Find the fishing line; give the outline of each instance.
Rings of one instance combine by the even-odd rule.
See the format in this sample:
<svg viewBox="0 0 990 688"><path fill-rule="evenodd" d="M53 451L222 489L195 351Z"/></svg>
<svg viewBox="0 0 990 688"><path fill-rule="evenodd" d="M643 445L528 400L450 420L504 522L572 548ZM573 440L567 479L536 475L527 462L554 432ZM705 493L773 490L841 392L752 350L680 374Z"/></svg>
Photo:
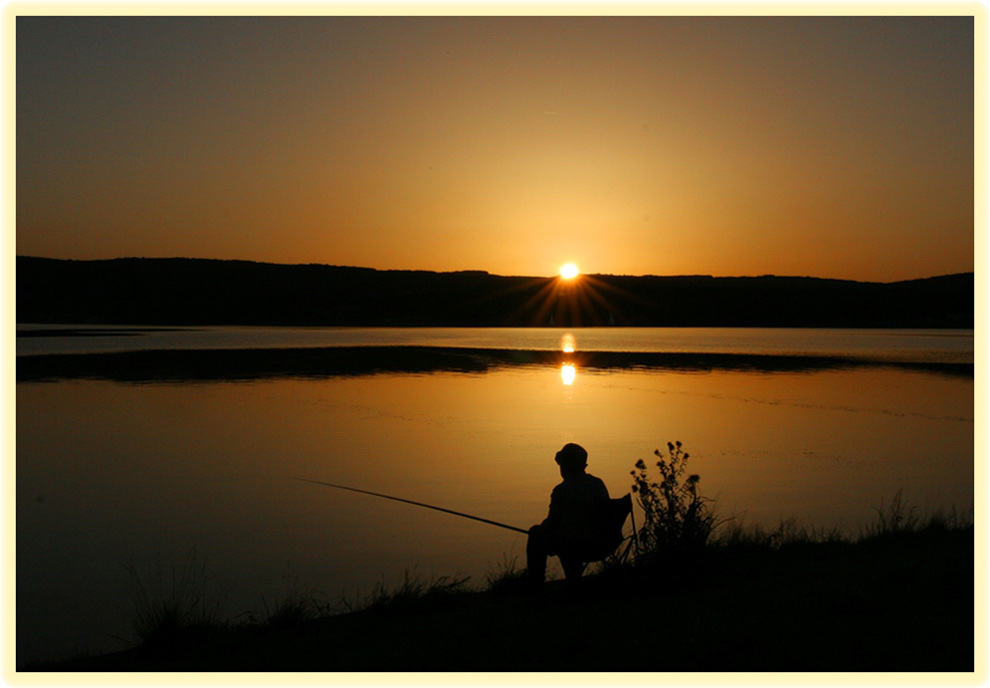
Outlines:
<svg viewBox="0 0 990 688"><path fill-rule="evenodd" d="M529 531L492 520L424 503L351 487L303 478L292 477L291 479L359 493L391 500L431 509L461 517L478 521L509 530L525 534Z"/></svg>

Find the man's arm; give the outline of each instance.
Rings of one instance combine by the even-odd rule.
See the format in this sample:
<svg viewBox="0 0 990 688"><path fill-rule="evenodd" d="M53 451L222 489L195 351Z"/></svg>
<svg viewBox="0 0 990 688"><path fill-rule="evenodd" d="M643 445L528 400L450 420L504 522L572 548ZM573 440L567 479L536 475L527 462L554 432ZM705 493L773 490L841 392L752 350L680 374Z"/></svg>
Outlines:
<svg viewBox="0 0 990 688"><path fill-rule="evenodd" d="M560 512L561 502L559 492L559 484L551 493L550 503L547 517L543 520L543 525L552 527L560 521Z"/></svg>

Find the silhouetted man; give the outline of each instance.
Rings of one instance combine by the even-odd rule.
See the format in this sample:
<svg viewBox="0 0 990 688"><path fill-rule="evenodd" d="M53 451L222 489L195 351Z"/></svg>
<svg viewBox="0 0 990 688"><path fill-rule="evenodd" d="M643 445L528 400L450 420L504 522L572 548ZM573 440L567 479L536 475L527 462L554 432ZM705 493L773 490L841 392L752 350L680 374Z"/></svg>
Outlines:
<svg viewBox="0 0 990 688"><path fill-rule="evenodd" d="M542 523L531 527L527 544L527 565L529 578L535 586L544 582L547 556L558 555L566 578L570 580L580 578L587 562L600 560L617 546L609 529L607 514L610 500L607 488L602 480L585 472L587 464L587 451L577 444L568 443L555 456L563 481L553 489L547 518Z"/></svg>

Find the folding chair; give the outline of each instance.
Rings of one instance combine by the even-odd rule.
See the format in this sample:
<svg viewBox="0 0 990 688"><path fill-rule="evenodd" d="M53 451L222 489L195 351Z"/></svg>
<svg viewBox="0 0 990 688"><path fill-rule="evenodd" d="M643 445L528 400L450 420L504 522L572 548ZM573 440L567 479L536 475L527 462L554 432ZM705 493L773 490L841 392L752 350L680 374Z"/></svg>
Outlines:
<svg viewBox="0 0 990 688"><path fill-rule="evenodd" d="M605 522L599 547L585 554L581 559L580 565L573 572L579 577L587 565L599 561L606 561L623 562L627 560L631 550L634 546L638 555L638 539L634 521L632 517L632 498L629 493L620 498L611 499L603 515ZM627 517L632 521L632 534L627 537L624 533L624 527ZM570 565L565 566L565 571L579 562L575 558Z"/></svg>
<svg viewBox="0 0 990 688"><path fill-rule="evenodd" d="M631 549L635 548L637 556L639 552L638 545L638 536L633 515L631 494L627 494L620 498L611 499L608 511L609 527L614 531L612 536L614 544L610 551L602 560L613 559L618 562L623 562L627 560ZM628 536L624 534L624 526L628 516L632 526L632 532Z"/></svg>

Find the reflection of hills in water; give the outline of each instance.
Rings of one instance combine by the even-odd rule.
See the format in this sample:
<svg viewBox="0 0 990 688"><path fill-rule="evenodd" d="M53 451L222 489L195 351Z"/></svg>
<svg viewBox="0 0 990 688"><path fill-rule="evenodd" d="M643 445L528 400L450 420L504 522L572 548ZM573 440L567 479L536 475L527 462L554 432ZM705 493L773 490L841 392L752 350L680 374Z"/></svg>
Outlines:
<svg viewBox="0 0 990 688"><path fill-rule="evenodd" d="M806 372L857 367L889 366L961 377L974 377L974 365L969 363L911 362L878 360L848 356L808 356L707 353L574 352L452 348L421 346L361 346L266 349L157 350L83 354L21 356L17 358L17 381L26 381L88 378L129 382L180 381L229 381L287 377L311 377L356 376L386 373L431 373L435 372L480 373L513 366L558 366L569 363L581 370L594 371L632 369L647 370L696 371Z"/></svg>

